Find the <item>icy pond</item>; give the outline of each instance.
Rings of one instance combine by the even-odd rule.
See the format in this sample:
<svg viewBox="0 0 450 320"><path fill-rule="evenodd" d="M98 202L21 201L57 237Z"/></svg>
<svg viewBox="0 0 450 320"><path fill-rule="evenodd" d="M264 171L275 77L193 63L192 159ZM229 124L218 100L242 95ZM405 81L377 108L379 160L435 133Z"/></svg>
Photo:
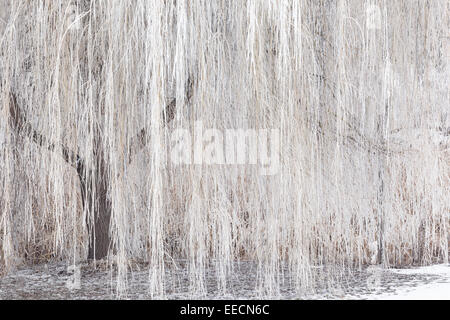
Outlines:
<svg viewBox="0 0 450 320"><path fill-rule="evenodd" d="M316 284L313 291L302 294L296 293L294 286L287 276L277 295L270 297L259 296L255 290L256 274L253 264L247 263L241 263L235 266L235 271L228 284L229 291L225 294L218 291L214 271L206 271L206 294L198 295L190 294L188 275L185 268L167 271L166 280L167 299L256 299L260 298L281 299L450 299L450 265L437 265L425 267L406 269L384 269L373 267L336 276L322 270L317 270ZM55 263L19 269L12 273L0 279L0 300L5 299L117 299L115 292L115 279L111 272L104 270L95 270L91 265L85 265L80 268L81 279L79 286L73 287L73 277L66 265ZM151 299L148 290L148 271L143 269L128 273L128 287L126 295L121 299Z"/></svg>

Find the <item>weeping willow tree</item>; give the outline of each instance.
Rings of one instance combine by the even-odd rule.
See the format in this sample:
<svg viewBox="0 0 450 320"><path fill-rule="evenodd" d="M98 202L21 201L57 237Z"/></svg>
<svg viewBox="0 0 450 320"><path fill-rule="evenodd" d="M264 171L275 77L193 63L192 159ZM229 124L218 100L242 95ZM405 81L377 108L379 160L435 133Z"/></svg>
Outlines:
<svg viewBox="0 0 450 320"><path fill-rule="evenodd" d="M164 293L164 273L174 260L187 260L192 291L205 292L205 269L212 264L217 272L218 285L224 292L235 261L252 261L258 266L258 287L270 295L278 291L280 271L289 268L300 290L313 284L313 266L325 265L351 269L369 264L398 265L427 264L449 260L449 197L448 36L449 10L447 1L374 0L226 1L178 1L0 0L0 99L1 103L0 144L0 270L9 271L20 264L59 260L71 262L107 258L118 267L118 284L124 284L130 260L148 262L152 293ZM170 160L171 134L176 127L193 130L197 121L215 130L277 128L281 135L279 172L265 177L256 165L176 165Z"/></svg>

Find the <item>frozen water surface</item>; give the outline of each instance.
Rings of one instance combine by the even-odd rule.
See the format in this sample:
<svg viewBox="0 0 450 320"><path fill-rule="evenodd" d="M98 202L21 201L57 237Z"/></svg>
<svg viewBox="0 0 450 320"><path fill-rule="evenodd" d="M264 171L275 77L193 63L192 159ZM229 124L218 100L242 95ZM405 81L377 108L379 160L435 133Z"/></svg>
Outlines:
<svg viewBox="0 0 450 320"><path fill-rule="evenodd" d="M233 274L228 283L228 288L225 293L217 288L216 276L214 268L207 270L205 275L206 281L204 290L197 293L189 285L189 278L188 269L181 264L177 269L168 269L166 275L166 299L255 299L259 298L282 299L450 299L450 265L438 265L426 267L407 269L383 269L375 267L366 268L360 271L346 272L327 271L323 268L317 268L315 276L316 283L311 291L299 294L287 272L279 278L283 279L277 294L269 297L263 296L256 286L257 280L257 267L251 263L240 263L235 265ZM148 289L149 277L148 270L136 268L128 274L128 286L125 294L119 297L116 293L116 279L113 273L88 265L81 266L81 279L79 289L71 289L70 284L73 276L68 270L65 264L56 264L41 265L20 269L0 279L0 299L152 299Z"/></svg>

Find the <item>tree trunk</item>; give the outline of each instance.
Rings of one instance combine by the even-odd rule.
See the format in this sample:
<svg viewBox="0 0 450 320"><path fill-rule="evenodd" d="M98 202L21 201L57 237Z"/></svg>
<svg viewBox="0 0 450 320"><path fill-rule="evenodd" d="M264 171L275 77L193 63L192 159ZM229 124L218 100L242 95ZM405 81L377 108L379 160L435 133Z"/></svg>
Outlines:
<svg viewBox="0 0 450 320"><path fill-rule="evenodd" d="M105 258L107 256L110 245L110 240L109 229L111 214L111 203L107 196L107 191L102 182L101 184L97 184L97 189L96 204L94 207L94 223L90 223L89 218L87 224L90 231L89 234L88 261L93 259L97 260Z"/></svg>
<svg viewBox="0 0 450 320"><path fill-rule="evenodd" d="M95 154L96 158L95 162L96 166L95 171L87 170L83 167L77 168L81 184L81 190L83 209L87 211L86 222L89 236L88 245L88 260L99 260L105 258L108 254L111 242L109 232L112 206L108 193L109 180L103 150ZM89 214L91 212L94 214Z"/></svg>

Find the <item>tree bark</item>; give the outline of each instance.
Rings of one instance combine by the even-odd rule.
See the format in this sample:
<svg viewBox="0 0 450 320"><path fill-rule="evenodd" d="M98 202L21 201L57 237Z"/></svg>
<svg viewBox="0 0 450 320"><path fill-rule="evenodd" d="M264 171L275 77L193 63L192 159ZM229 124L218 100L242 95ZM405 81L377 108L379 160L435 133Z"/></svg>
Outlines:
<svg viewBox="0 0 450 320"><path fill-rule="evenodd" d="M111 244L109 232L112 208L111 202L108 196L108 190L109 180L105 169L103 156L99 155L96 161L100 165L95 172L99 172L93 177L92 172L79 174L81 186L81 192L83 201L83 209L87 211L86 222L89 237L88 242L88 260L99 260L105 258L108 254L109 249ZM92 215L88 214L92 211Z"/></svg>
<svg viewBox="0 0 450 320"><path fill-rule="evenodd" d="M111 246L111 241L109 232L112 209L112 204L108 195L108 191L110 182L107 164L105 158L105 152L103 148L102 137L99 128L94 128L94 158L93 169L86 168L84 165L76 169L80 180L83 209L87 213L86 218L86 223L89 237L88 242L88 260L99 260L106 257Z"/></svg>

